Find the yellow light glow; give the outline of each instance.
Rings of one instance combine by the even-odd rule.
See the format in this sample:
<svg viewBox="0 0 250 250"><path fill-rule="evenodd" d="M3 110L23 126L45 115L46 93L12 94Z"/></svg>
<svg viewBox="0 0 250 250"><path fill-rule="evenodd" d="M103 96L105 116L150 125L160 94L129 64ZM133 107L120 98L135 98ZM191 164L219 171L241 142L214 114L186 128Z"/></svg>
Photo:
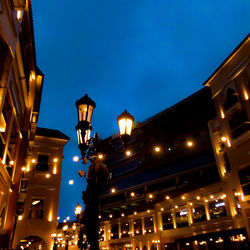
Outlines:
<svg viewBox="0 0 250 250"><path fill-rule="evenodd" d="M182 196L181 199L184 200L185 200L185 196Z"/></svg>
<svg viewBox="0 0 250 250"><path fill-rule="evenodd" d="M193 142L191 141L187 141L186 145L188 146L186 147L193 147Z"/></svg>
<svg viewBox="0 0 250 250"><path fill-rule="evenodd" d="M51 222L53 218L52 217L52 209L49 214L48 222L49 220Z"/></svg>
<svg viewBox="0 0 250 250"><path fill-rule="evenodd" d="M249 100L249 96L246 90L242 91L244 92L244 97L246 101Z"/></svg>
<svg viewBox="0 0 250 250"><path fill-rule="evenodd" d="M14 165L14 161L12 159L10 162L10 165Z"/></svg>
<svg viewBox="0 0 250 250"><path fill-rule="evenodd" d="M46 178L50 178L50 174L46 174L45 176Z"/></svg>
<svg viewBox="0 0 250 250"><path fill-rule="evenodd" d="M21 216L23 215L19 215L18 218L19 221L21 221L23 217Z"/></svg>
<svg viewBox="0 0 250 250"><path fill-rule="evenodd" d="M11 188L10 187L9 191L11 194L13 192Z"/></svg>
<svg viewBox="0 0 250 250"><path fill-rule="evenodd" d="M243 192L241 195L242 202L243 201L245 201Z"/></svg>
<svg viewBox="0 0 250 250"><path fill-rule="evenodd" d="M225 117L225 115L222 109L221 108L220 114L221 112L221 118L224 119Z"/></svg>
<svg viewBox="0 0 250 250"><path fill-rule="evenodd" d="M17 20L20 21L22 17L22 10L17 10Z"/></svg>
<svg viewBox="0 0 250 250"><path fill-rule="evenodd" d="M73 185L74 184L74 180L69 180L69 185Z"/></svg>
<svg viewBox="0 0 250 250"><path fill-rule="evenodd" d="M208 201L206 198L205 200L206 204Z"/></svg>
<svg viewBox="0 0 250 250"><path fill-rule="evenodd" d="M31 161L32 163L36 163L36 159L32 159Z"/></svg>
<svg viewBox="0 0 250 250"><path fill-rule="evenodd" d="M164 211L164 208L159 209L162 211Z"/></svg>
<svg viewBox="0 0 250 250"><path fill-rule="evenodd" d="M58 162L58 158L54 158L53 161L53 162L57 163L55 162Z"/></svg>
<svg viewBox="0 0 250 250"><path fill-rule="evenodd" d="M153 194L149 194L149 198L152 199L153 198Z"/></svg>
<svg viewBox="0 0 250 250"><path fill-rule="evenodd" d="M74 162L78 162L79 161L79 157L78 156L74 156L73 159Z"/></svg>
<svg viewBox="0 0 250 250"><path fill-rule="evenodd" d="M23 167L20 169L24 172L26 169L27 168Z"/></svg>
<svg viewBox="0 0 250 250"><path fill-rule="evenodd" d="M126 215L123 213L120 215L123 217Z"/></svg>
<svg viewBox="0 0 250 250"><path fill-rule="evenodd" d="M128 156L132 155L131 154L131 151L128 150L124 153Z"/></svg>
<svg viewBox="0 0 250 250"><path fill-rule="evenodd" d="M178 205L176 205L175 207L177 210L178 206Z"/></svg>
<svg viewBox="0 0 250 250"><path fill-rule="evenodd" d="M167 201L168 200L171 198L168 196L165 197Z"/></svg>
<svg viewBox="0 0 250 250"><path fill-rule="evenodd" d="M99 154L98 157L99 159L103 159L103 155L101 154Z"/></svg>
<svg viewBox="0 0 250 250"><path fill-rule="evenodd" d="M0 132L5 132L6 130L6 124L5 119L3 113L1 113L0 120Z"/></svg>
<svg viewBox="0 0 250 250"><path fill-rule="evenodd" d="M213 199L215 197L212 195L210 195L210 198Z"/></svg>
<svg viewBox="0 0 250 250"><path fill-rule="evenodd" d="M4 163L5 165L5 160L4 159L1 161L3 165Z"/></svg>
<svg viewBox="0 0 250 250"><path fill-rule="evenodd" d="M68 229L68 225L66 225L63 227L63 231L66 231Z"/></svg>
<svg viewBox="0 0 250 250"><path fill-rule="evenodd" d="M65 219L63 220L64 224L67 220Z"/></svg>
<svg viewBox="0 0 250 250"><path fill-rule="evenodd" d="M53 174L57 174L57 167L55 165L53 169Z"/></svg>
<svg viewBox="0 0 250 250"><path fill-rule="evenodd" d="M231 143L229 139L227 139L228 148L229 147L231 147Z"/></svg>
<svg viewBox="0 0 250 250"><path fill-rule="evenodd" d="M199 200L200 200L200 196L197 196L196 199Z"/></svg>
<svg viewBox="0 0 250 250"><path fill-rule="evenodd" d="M134 191L133 193L132 191L130 194L131 197L134 197L135 195Z"/></svg>
<svg viewBox="0 0 250 250"><path fill-rule="evenodd" d="M137 215L137 212L134 212L134 215Z"/></svg>
<svg viewBox="0 0 250 250"><path fill-rule="evenodd" d="M73 230L76 230L76 226L74 224L72 227Z"/></svg>
<svg viewBox="0 0 250 250"><path fill-rule="evenodd" d="M111 190L111 193L115 193L116 191L115 187L114 189L113 187Z"/></svg>
<svg viewBox="0 0 250 250"><path fill-rule="evenodd" d="M57 220L60 220L60 217L58 215Z"/></svg>
<svg viewBox="0 0 250 250"><path fill-rule="evenodd" d="M131 135L133 122L132 120L125 118L123 119L122 119L118 121L120 130L120 135L122 135L126 134Z"/></svg>
<svg viewBox="0 0 250 250"><path fill-rule="evenodd" d="M41 200L36 200L32 202L32 205L35 205L39 203L40 201Z"/></svg>
<svg viewBox="0 0 250 250"><path fill-rule="evenodd" d="M226 142L227 139L226 136L222 136L221 139L221 141Z"/></svg>
<svg viewBox="0 0 250 250"><path fill-rule="evenodd" d="M147 213L150 213L150 210L147 210Z"/></svg>
<svg viewBox="0 0 250 250"><path fill-rule="evenodd" d="M111 218L114 216L111 214L108 216Z"/></svg>
<svg viewBox="0 0 250 250"><path fill-rule="evenodd" d="M101 219L101 215L99 215L98 218Z"/></svg>
<svg viewBox="0 0 250 250"><path fill-rule="evenodd" d="M190 206L194 205L192 204L194 203L190 203Z"/></svg>
<svg viewBox="0 0 250 250"><path fill-rule="evenodd" d="M70 217L68 216L67 215L66 220L70 220Z"/></svg>
<svg viewBox="0 0 250 250"><path fill-rule="evenodd" d="M154 149L155 152L160 152L161 150L161 148L159 146L155 146Z"/></svg>

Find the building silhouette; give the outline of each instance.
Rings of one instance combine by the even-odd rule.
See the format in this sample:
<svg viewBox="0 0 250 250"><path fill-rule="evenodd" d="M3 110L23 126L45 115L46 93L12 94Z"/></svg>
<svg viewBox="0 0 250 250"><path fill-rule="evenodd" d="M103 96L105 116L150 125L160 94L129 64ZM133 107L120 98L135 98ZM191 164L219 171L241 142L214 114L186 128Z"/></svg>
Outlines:
<svg viewBox="0 0 250 250"><path fill-rule="evenodd" d="M160 249L222 249L249 249L250 203L249 189L250 145L250 35L244 40L205 83L205 87L184 100L141 123L136 123L126 152L122 152L122 145L117 134L107 138L112 144L116 150L112 155L107 155L105 160L109 170L109 179L104 186L100 195L100 249L120 250L127 249L139 250Z"/></svg>
<svg viewBox="0 0 250 250"><path fill-rule="evenodd" d="M64 135L60 132L55 130L37 128L43 84L44 76L37 65L36 60L31 0L2 0L0 3L0 249L4 248L9 249L16 246L19 240L32 236L29 242L39 241L42 238L45 243L43 247L49 249L51 241L42 233L41 229L48 230L48 234L55 229L57 224L56 219L57 215L63 147L69 138ZM41 226L40 232L37 228L36 220ZM37 163L32 163L33 157ZM47 163L48 169L43 169ZM53 159L59 160L53 163Z"/></svg>

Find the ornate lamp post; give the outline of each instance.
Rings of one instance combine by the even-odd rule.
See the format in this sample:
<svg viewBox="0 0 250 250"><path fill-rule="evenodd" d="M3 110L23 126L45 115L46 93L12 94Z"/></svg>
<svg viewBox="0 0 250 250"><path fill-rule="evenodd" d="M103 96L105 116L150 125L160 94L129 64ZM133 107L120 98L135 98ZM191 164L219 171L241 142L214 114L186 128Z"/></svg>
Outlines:
<svg viewBox="0 0 250 250"><path fill-rule="evenodd" d="M82 210L82 207L78 202L77 207L76 205L74 212L75 210L75 215L78 223L78 221L79 221Z"/></svg>
<svg viewBox="0 0 250 250"><path fill-rule="evenodd" d="M103 157L101 157L103 153L108 153L111 147L107 142L100 140L98 134L95 134L93 138L89 137L92 129L91 122L93 111L96 106L95 102L89 98L87 94L77 101L76 104L78 115L78 123L75 129L76 129L78 138L78 146L81 152L83 163L87 164L88 160L92 161L90 167L89 165L87 180L88 183L86 191L83 191L83 198L85 205L85 209L83 213L82 222L85 226L87 238L87 241L90 247L89 250L99 250L99 240L98 242L99 234L99 223L98 219L99 211L99 192L101 185L105 182L108 171L106 166L103 162ZM117 119L119 126L121 140L125 148L130 137L134 120L134 117L125 110Z"/></svg>

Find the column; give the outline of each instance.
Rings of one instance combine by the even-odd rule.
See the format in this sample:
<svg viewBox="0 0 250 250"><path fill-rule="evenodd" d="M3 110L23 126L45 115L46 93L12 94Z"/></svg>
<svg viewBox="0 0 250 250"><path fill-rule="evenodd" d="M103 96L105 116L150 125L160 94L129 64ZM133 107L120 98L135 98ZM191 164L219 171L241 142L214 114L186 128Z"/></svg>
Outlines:
<svg viewBox="0 0 250 250"><path fill-rule="evenodd" d="M163 231L162 217L162 212L158 212L158 231Z"/></svg>
<svg viewBox="0 0 250 250"><path fill-rule="evenodd" d="M211 218L209 209L209 205L207 201L206 203L204 200L204 204L207 221L208 220L212 219Z"/></svg>
<svg viewBox="0 0 250 250"><path fill-rule="evenodd" d="M119 220L118 225L118 236L119 234L118 238L121 239L121 233L122 235L121 230L121 222Z"/></svg>
<svg viewBox="0 0 250 250"><path fill-rule="evenodd" d="M176 218L176 214L174 209L171 210L173 221L173 228L176 229L177 227Z"/></svg>
<svg viewBox="0 0 250 250"><path fill-rule="evenodd" d="M193 209L191 205L190 204L189 202L187 205L188 220L189 226L193 224L193 213L192 209Z"/></svg>
<svg viewBox="0 0 250 250"><path fill-rule="evenodd" d="M132 218L129 223L130 236L133 237L134 237L134 221Z"/></svg>
<svg viewBox="0 0 250 250"><path fill-rule="evenodd" d="M145 231L145 221L144 217L141 218L142 226L142 233L144 236L146 232Z"/></svg>
<svg viewBox="0 0 250 250"><path fill-rule="evenodd" d="M155 216L156 217L154 212L153 216L153 220L154 232L155 234L157 231L157 227L156 220Z"/></svg>

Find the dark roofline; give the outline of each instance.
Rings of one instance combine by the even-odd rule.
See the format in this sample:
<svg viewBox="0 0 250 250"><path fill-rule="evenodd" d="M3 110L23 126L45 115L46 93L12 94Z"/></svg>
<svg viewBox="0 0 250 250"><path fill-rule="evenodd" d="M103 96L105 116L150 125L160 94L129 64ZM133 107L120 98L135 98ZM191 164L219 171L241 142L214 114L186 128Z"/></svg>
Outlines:
<svg viewBox="0 0 250 250"><path fill-rule="evenodd" d="M200 94L201 92L208 91L209 88L206 86L202 87L202 88L191 95L187 97L179 102L160 112L153 116L141 122L137 127L139 127L143 126L148 123L162 115L170 111L179 106L188 101L194 97Z"/></svg>
<svg viewBox="0 0 250 250"><path fill-rule="evenodd" d="M244 43L246 43L249 38L250 40L250 32L243 40L233 51L220 65L212 74L203 84L204 85L208 86L210 81L213 79L218 72L219 71L220 71L227 62L228 61L233 57L240 48L241 47L242 47Z"/></svg>
<svg viewBox="0 0 250 250"><path fill-rule="evenodd" d="M58 130L46 128L37 127L36 132L36 136L41 136L53 138L59 139L66 140L68 141L70 138Z"/></svg>

